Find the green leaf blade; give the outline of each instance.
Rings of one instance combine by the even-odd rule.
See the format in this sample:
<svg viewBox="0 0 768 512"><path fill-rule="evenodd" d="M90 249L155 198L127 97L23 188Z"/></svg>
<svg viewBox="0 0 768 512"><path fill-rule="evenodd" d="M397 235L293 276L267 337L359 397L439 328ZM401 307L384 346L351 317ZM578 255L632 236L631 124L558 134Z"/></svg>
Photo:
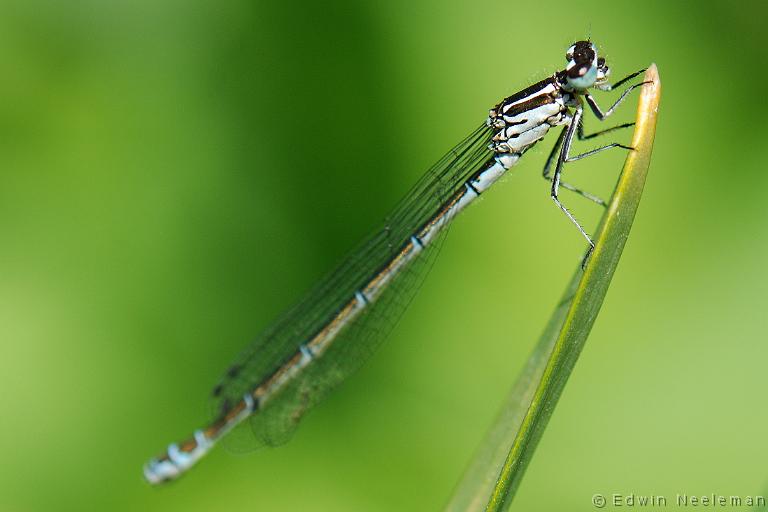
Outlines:
<svg viewBox="0 0 768 512"><path fill-rule="evenodd" d="M646 70L644 81L649 82L641 89L632 144L634 151L629 152L613 194L599 225L595 239L596 246L584 270L578 269L566 289L563 299L556 309L511 392L510 397L454 493L446 511L478 511L484 509L490 512L506 510L510 504L588 336L602 304L629 234L641 197L652 153L661 89L657 68L653 64Z"/></svg>

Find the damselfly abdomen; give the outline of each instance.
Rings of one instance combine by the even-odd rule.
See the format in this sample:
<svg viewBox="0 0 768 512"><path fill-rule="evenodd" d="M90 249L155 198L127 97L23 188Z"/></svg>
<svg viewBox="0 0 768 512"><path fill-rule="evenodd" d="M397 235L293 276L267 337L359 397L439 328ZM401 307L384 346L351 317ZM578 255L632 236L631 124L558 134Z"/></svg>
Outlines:
<svg viewBox="0 0 768 512"><path fill-rule="evenodd" d="M184 442L171 444L163 455L150 460L144 467L145 478L152 484L174 479L194 465L225 434L249 417L259 435L271 445L281 441L295 426L303 414L362 363L384 337L407 304L453 218L494 183L555 126L564 126L545 164L543 176L551 181L551 197L590 243L590 250L595 244L559 199L560 186L603 205L600 199L561 181L563 165L614 147L632 149L615 142L572 157L571 148L574 137L585 139L631 125L621 125L589 135L583 133L582 122L584 100L599 120L607 118L637 84L627 88L609 109L601 111L588 89L608 91L640 74L640 70L611 85L608 81L609 69L592 42L579 40L566 50L567 68L507 98L492 108L486 121L427 171L386 221L384 227L372 235L297 304L257 338L228 371L213 393L217 406L216 419Z"/></svg>

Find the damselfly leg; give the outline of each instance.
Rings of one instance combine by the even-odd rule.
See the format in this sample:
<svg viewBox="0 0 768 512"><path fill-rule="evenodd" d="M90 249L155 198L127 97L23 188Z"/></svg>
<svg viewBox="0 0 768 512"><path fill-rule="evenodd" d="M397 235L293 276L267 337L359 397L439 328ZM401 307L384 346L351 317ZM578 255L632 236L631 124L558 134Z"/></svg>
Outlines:
<svg viewBox="0 0 768 512"><path fill-rule="evenodd" d="M643 85L651 83L646 81L631 86L626 89L614 103L613 105L604 112L600 108L594 99L588 91L584 91L583 95L595 116L601 121L611 115L615 110L633 90ZM607 84L597 85L594 87L598 90L606 92L611 91L615 88L637 76L646 70L642 69L625 77L614 84Z"/></svg>
<svg viewBox="0 0 768 512"><path fill-rule="evenodd" d="M589 134L584 134L583 121L577 128L577 138L580 140L587 140L598 137L617 130L630 127L635 125L635 122L625 123L602 130Z"/></svg>
<svg viewBox="0 0 768 512"><path fill-rule="evenodd" d="M546 180L552 181L551 170L552 166L559 154L562 142L569 127L565 127L561 132L546 161L542 174ZM566 182L560 180L559 185L566 189L574 192L604 207L608 206L604 200L597 196L576 187ZM632 149L631 147L622 145L617 143L613 143L608 145L573 156L566 158L565 163L570 163L614 147L621 147L627 149ZM598 132L584 138L579 137L578 133L583 129L580 123L577 128L577 138L581 140L594 137L621 128L632 126L635 123L627 123Z"/></svg>
<svg viewBox="0 0 768 512"><path fill-rule="evenodd" d="M634 148L618 143L612 143L586 152L571 156L570 152L574 137L584 140L596 137L623 128L631 127L635 123L625 123L587 135L583 132L583 106L577 98L578 103L567 126L563 129L546 162L542 173L544 178L552 182L551 191L551 197L556 204L565 214L589 243L589 247L582 263L583 268L595 246L593 241L581 225L559 199L559 190L560 186L605 207L607 206L604 200L561 180L564 164L576 161L599 153L612 148L619 148L633 150ZM649 82L642 82L628 87L611 107L604 112L599 107L588 91L581 91L577 94L584 97L596 117L602 121L613 113L632 90ZM604 84L595 86L598 90L609 91L645 71L641 70L626 77L614 84ZM551 175L552 164L557 154L557 161L555 166L554 175Z"/></svg>

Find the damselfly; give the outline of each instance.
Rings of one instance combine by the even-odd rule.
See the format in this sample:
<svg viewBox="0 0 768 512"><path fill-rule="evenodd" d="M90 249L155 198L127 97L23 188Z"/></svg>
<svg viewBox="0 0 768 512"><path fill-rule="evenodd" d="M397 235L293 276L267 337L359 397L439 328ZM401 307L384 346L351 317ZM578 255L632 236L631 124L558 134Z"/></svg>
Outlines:
<svg viewBox="0 0 768 512"><path fill-rule="evenodd" d="M550 196L589 243L588 255L595 243L559 199L560 186L604 206L604 201L560 180L564 165L615 147L633 149L615 142L580 154L571 155L573 138L588 139L632 124L623 124L585 136L582 123L584 100L599 120L606 119L639 83L628 87L611 107L602 112L588 90L609 91L637 76L640 70L611 85L608 80L609 68L591 41L579 41L567 48L565 69L506 98L492 108L486 121L430 168L388 218L382 230L377 231L247 349L212 391L217 408L216 419L183 442L171 444L163 455L150 460L143 469L148 482L158 483L176 478L190 468L227 433L248 418L259 436L267 443L279 442L295 427L302 415L363 362L405 308L412 293L440 244L451 220L502 176L553 127L564 126L545 164L543 176L551 182Z"/></svg>

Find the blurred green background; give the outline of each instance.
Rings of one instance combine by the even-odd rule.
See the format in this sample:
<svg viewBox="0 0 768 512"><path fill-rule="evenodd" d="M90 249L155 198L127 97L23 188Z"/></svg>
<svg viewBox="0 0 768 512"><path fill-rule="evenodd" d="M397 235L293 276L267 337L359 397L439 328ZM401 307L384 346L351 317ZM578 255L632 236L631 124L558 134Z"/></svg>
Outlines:
<svg viewBox="0 0 768 512"><path fill-rule="evenodd" d="M590 2L580 5L521 2L396 1L380 2L49 1L23 0L0 3L0 409L0 511L98 510L435 510L444 505L585 250L578 233L552 204L540 171L554 137L528 153L512 174L456 221L432 274L392 335L369 363L307 417L289 444L239 457L219 448L183 480L159 490L146 485L140 472L145 460L202 423L209 390L239 350L377 224L427 167L483 120L490 105L564 65L564 48L591 33L618 78L656 61L664 88L653 163L635 227L596 326L518 493L519 510L591 510L592 494L758 494L768 492L766 382L767 233L764 98L766 66L765 2ZM618 151L572 164L570 181L607 196L625 156ZM563 198L592 230L600 211L577 197ZM634 97L615 122L634 117ZM605 107L616 94L598 96Z"/></svg>

